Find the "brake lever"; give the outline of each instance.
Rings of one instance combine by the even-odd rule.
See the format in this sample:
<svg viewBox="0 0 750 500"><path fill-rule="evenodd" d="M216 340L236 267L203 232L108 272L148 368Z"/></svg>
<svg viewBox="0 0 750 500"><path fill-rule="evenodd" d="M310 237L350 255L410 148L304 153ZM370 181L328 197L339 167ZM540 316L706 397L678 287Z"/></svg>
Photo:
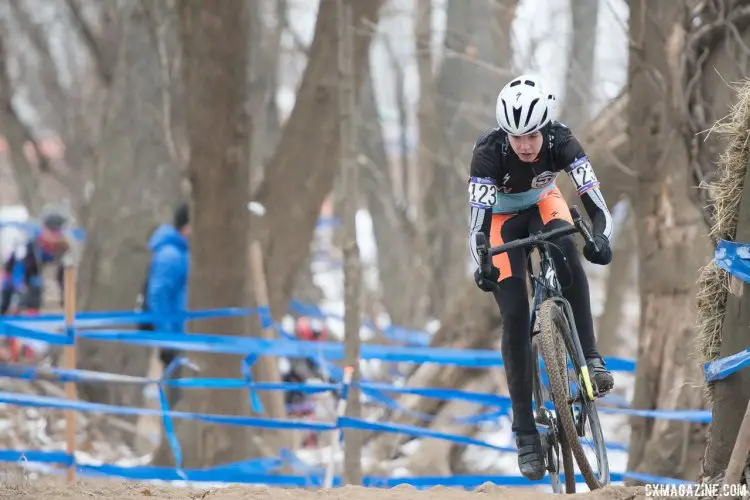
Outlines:
<svg viewBox="0 0 750 500"><path fill-rule="evenodd" d="M584 238L587 242L592 244L595 252L599 251L598 247L593 237L592 232L587 222L582 217L577 207L575 205L570 207L570 212L575 225L579 230L582 234Z"/></svg>
<svg viewBox="0 0 750 500"><path fill-rule="evenodd" d="M480 269L483 276L487 277L491 275L491 267L489 257L489 251L486 236L483 232L478 232L475 236L476 245L478 254L480 259Z"/></svg>

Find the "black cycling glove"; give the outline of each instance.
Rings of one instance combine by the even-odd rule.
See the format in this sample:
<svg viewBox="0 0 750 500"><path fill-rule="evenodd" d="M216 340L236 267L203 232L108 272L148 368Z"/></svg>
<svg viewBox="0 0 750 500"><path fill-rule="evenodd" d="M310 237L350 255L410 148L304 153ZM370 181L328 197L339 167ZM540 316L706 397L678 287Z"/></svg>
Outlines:
<svg viewBox="0 0 750 500"><path fill-rule="evenodd" d="M597 250L594 249L594 245L590 242L587 242L583 250L583 254L587 260L595 264L606 265L610 263L612 259L612 252L608 238L603 235L599 234L594 236L594 240L596 244Z"/></svg>
<svg viewBox="0 0 750 500"><path fill-rule="evenodd" d="M498 268L494 266L491 266L488 276L482 273L482 271L478 268L475 270L474 275L476 285L482 290L486 292L490 292L494 290L497 286L498 280L500 276L500 272Z"/></svg>

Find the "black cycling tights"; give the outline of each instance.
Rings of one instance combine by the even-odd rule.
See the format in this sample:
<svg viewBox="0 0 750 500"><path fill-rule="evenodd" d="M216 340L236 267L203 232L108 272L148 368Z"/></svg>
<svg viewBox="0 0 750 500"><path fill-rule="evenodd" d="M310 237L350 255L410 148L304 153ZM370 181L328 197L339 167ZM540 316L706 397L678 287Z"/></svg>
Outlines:
<svg viewBox="0 0 750 500"><path fill-rule="evenodd" d="M520 434L536 433L536 428L532 411L532 369L530 330L530 309L526 281L520 277L513 276L500 282L493 295L500 308L503 322L502 329L502 354L513 408L513 432ZM563 295L570 302L584 355L587 359L599 356L596 348L590 302L588 282L574 238L569 236L555 241L563 249L572 275L568 273L559 251L552 249L551 254L556 266L559 281L563 289ZM553 221L544 228L558 227L562 221Z"/></svg>

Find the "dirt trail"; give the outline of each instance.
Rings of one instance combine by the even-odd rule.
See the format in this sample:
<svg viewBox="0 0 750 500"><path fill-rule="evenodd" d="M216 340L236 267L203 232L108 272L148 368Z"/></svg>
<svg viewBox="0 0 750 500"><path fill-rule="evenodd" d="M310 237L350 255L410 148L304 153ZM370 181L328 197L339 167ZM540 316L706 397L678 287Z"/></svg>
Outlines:
<svg viewBox="0 0 750 500"><path fill-rule="evenodd" d="M89 498L113 500L320 500L520 500L550 500L561 497L529 488L509 488L486 484L473 491L466 491L455 488L439 487L419 491L409 486L400 486L390 489L383 489L356 487L345 487L328 490L311 490L237 486L222 488L194 489L152 485L114 480L87 480L68 485L60 478L45 478L12 485L5 483L0 491L0 500L79 500ZM647 498L643 487L609 487L597 491L566 496L569 498L579 498L589 500L631 500Z"/></svg>

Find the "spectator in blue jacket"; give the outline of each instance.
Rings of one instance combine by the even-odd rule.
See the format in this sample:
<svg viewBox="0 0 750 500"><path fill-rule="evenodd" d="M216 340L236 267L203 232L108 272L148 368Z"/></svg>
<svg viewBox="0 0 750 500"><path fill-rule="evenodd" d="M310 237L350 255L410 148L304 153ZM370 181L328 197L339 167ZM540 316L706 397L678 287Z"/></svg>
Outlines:
<svg viewBox="0 0 750 500"><path fill-rule="evenodd" d="M191 231L188 204L183 204L175 211L173 224L163 224L156 229L150 238L148 245L152 255L143 295L144 301L142 306L143 310L158 314L169 315L177 314L187 309L187 290L190 261L189 242ZM160 332L179 333L184 332L184 320L166 317L156 321L149 328ZM162 349L159 354L165 368L176 357L176 352L168 349Z"/></svg>

